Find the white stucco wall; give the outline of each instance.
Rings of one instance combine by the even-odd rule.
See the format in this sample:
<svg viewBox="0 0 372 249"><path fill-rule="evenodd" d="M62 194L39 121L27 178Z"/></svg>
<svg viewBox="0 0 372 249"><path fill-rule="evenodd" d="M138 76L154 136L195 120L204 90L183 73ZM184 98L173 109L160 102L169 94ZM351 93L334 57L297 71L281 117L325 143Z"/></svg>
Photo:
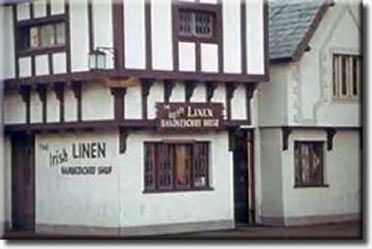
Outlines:
<svg viewBox="0 0 372 249"><path fill-rule="evenodd" d="M82 84L82 120L109 120L114 118L114 100L110 90L110 88L105 87L102 82L87 82L84 84Z"/></svg>
<svg viewBox="0 0 372 249"><path fill-rule="evenodd" d="M122 212L120 214L120 218L122 225L127 227L195 222L227 220L233 220L233 200L232 177L232 160L231 153L228 151L227 132L215 133L211 137L209 134L165 135L141 132L129 134L127 142L128 145L126 153L122 155L121 160L123 164L120 168L120 173L121 177L120 184L121 198L120 200ZM194 139L198 141L211 141L210 151L211 155L210 174L210 181L214 191L199 191L144 194L144 179L143 174L144 170L143 141L160 141L163 139Z"/></svg>
<svg viewBox="0 0 372 249"><path fill-rule="evenodd" d="M118 156L118 142L116 133L112 132L105 132L85 133L81 132L79 133L36 135L35 161L36 193L36 224L50 225L63 225L113 227L119 226L118 212L119 212L118 194L119 168L125 163ZM86 143L89 142L102 142L106 143L106 158L85 159L76 159L72 158L72 143ZM65 175L61 174L61 166L112 166L112 170L111 174L105 175ZM61 152L65 148L68 155L68 162L53 166L50 165L50 152L54 155L57 151ZM48 147L47 151L44 146Z"/></svg>
<svg viewBox="0 0 372 249"><path fill-rule="evenodd" d="M146 65L146 46L145 48L146 43L151 41L146 41L145 30L145 0L124 0L124 19L125 55L125 66L128 68L145 69Z"/></svg>
<svg viewBox="0 0 372 249"><path fill-rule="evenodd" d="M283 125L287 124L288 114L288 109L293 108L288 102L288 85L290 81L290 76L288 70L289 66L286 64L272 64L270 68L270 82L260 83L257 88L258 102L257 100L258 116L258 123L260 126L264 126Z"/></svg>
<svg viewBox="0 0 372 249"><path fill-rule="evenodd" d="M334 138L333 150L328 151L325 142L324 155L324 175L325 183L329 187L305 188L294 188L294 141L309 140L314 141L326 141L326 131L313 131L297 130L290 135L288 150L282 153L282 170L281 174L283 181L284 214L286 218L320 216L349 215L355 215L360 213L360 171L361 167L360 162L359 135L357 131L352 131L338 130Z"/></svg>
<svg viewBox="0 0 372 249"><path fill-rule="evenodd" d="M123 154L119 154L118 132L114 131L107 132L55 134L37 135L36 140L36 223L40 225L64 225L102 227L111 228L144 226L168 224L210 221L233 220L232 158L228 148L227 132L216 133L213 137L208 134L164 135L145 132L134 132L129 134L127 141L127 151ZM201 191L144 194L144 152L144 141L159 141L163 139L192 139L211 142L210 153L210 183L213 190ZM106 157L95 159L75 159L71 157L72 143L84 143L87 142L106 142ZM63 166L112 166L112 172L108 175L64 175L60 173ZM50 166L50 153L61 152L65 148L67 152L69 161L55 166Z"/></svg>
<svg viewBox="0 0 372 249"><path fill-rule="evenodd" d="M282 166L281 155L282 151L281 140L282 138L280 129L261 129L260 133L261 143L260 141L261 164L261 210L259 211L262 217L266 217L273 218L282 217L284 211L283 202L283 198L282 177L281 179L283 164Z"/></svg>
<svg viewBox="0 0 372 249"><path fill-rule="evenodd" d="M359 6L357 1L352 1L350 5L336 1L335 7L330 7L321 22L309 44L311 51L303 53L304 55L298 63L293 63L290 68L290 72L292 80L289 90L288 98L292 108L288 108L289 123L297 125L342 126L360 126L360 104L358 99L350 100L337 100L333 98L333 72L332 57L333 53L351 54L356 55L361 54L360 49L361 29L358 11Z"/></svg>

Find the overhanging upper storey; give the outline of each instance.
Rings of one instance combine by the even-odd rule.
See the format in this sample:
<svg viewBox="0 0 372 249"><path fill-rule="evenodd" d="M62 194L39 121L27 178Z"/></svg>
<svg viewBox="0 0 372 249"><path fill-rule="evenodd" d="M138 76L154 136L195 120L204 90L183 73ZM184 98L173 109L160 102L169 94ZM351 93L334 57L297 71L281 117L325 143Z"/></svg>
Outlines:
<svg viewBox="0 0 372 249"><path fill-rule="evenodd" d="M5 11L5 26L2 33L8 40L5 55L11 65L6 72L7 85L47 83L76 80L94 80L98 78L135 76L141 78L233 82L255 82L268 81L268 9L265 0L192 0L185 1L155 0L36 0L1 6Z"/></svg>

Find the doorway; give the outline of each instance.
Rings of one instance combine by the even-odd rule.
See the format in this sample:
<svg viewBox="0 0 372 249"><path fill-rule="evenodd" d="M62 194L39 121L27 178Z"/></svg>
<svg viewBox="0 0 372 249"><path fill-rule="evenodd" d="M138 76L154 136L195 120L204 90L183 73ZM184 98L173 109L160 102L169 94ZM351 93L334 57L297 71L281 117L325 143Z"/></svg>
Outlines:
<svg viewBox="0 0 372 249"><path fill-rule="evenodd" d="M35 224L35 163L34 136L24 133L20 134L16 134L12 136L11 154L12 156L12 226L14 230L30 231L34 230Z"/></svg>
<svg viewBox="0 0 372 249"><path fill-rule="evenodd" d="M254 185L255 187L254 176L254 149L253 130L243 130L237 129L234 134L233 162L234 168L234 203L235 219L237 223L251 224L255 224L255 192Z"/></svg>

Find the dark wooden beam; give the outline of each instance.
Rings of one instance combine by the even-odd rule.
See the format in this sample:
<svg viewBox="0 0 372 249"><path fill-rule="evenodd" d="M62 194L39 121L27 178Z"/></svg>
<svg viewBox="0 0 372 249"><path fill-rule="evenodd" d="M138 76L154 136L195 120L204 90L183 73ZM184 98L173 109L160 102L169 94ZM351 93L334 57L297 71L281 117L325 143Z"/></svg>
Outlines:
<svg viewBox="0 0 372 249"><path fill-rule="evenodd" d="M19 94L21 95L22 99L24 102L26 106L26 123L29 124L30 122L30 103L31 87L29 86L20 86L18 90Z"/></svg>
<svg viewBox="0 0 372 249"><path fill-rule="evenodd" d="M39 98L42 103L42 119L43 123L46 123L47 121L47 85L39 84L36 86L36 90L38 94Z"/></svg>
<svg viewBox="0 0 372 249"><path fill-rule="evenodd" d="M125 62L124 37L124 8L123 1L113 1L112 4L112 16L113 20L114 40L114 55L115 67L116 71L123 71L124 69Z"/></svg>
<svg viewBox="0 0 372 249"><path fill-rule="evenodd" d="M174 85L175 83L171 80L164 80L164 101L165 103L169 103L170 97L172 93L173 87L174 89Z"/></svg>
<svg viewBox="0 0 372 249"><path fill-rule="evenodd" d="M333 147L334 137L336 133L336 129L332 128L328 128L326 129L327 135L327 150L329 151L333 150Z"/></svg>
<svg viewBox="0 0 372 249"><path fill-rule="evenodd" d="M291 134L293 129L289 127L282 127L282 146L283 146L282 148L284 151L288 149L288 143L290 134Z"/></svg>
<svg viewBox="0 0 372 249"><path fill-rule="evenodd" d="M63 83L57 82L59 83L54 83L53 88L53 89L55 92L56 96L59 101L60 105L60 122L64 122L64 93L65 83Z"/></svg>
<svg viewBox="0 0 372 249"><path fill-rule="evenodd" d="M190 100L196 87L196 85L195 81L185 81L185 98L186 102L190 102Z"/></svg>
<svg viewBox="0 0 372 249"><path fill-rule="evenodd" d="M234 94L235 91L237 87L237 83L230 82L226 82L225 84L226 88L226 111L227 119L230 120L231 120L231 99L233 98Z"/></svg>
<svg viewBox="0 0 372 249"><path fill-rule="evenodd" d="M147 104L148 96L150 92L150 90L153 84L153 80L149 79L144 79L142 80L141 81L141 96L142 100L141 104L142 106L142 118L146 120L148 117L148 113Z"/></svg>
<svg viewBox="0 0 372 249"><path fill-rule="evenodd" d="M82 119L82 84L79 80L78 82L72 82L71 87L72 90L74 94L76 100L77 106L77 120L80 122Z"/></svg>
<svg viewBox="0 0 372 249"><path fill-rule="evenodd" d="M126 93L127 88L113 88L112 87L111 92L114 97L114 119L119 123L123 121L125 116L124 100Z"/></svg>
<svg viewBox="0 0 372 249"><path fill-rule="evenodd" d="M217 87L217 83L215 82L209 81L207 82L206 83L206 100L207 102L211 102L212 99L214 95L215 90Z"/></svg>
<svg viewBox="0 0 372 249"><path fill-rule="evenodd" d="M256 88L257 85L255 84L250 84L245 86L246 100L246 113L247 119L250 125L251 123L252 125L252 114L251 109L252 111L251 104L251 99L253 98L254 92Z"/></svg>
<svg viewBox="0 0 372 249"><path fill-rule="evenodd" d="M127 130L123 128L120 128L119 131L119 152L120 154L124 154L126 152L127 146L127 141L128 135L129 135Z"/></svg>

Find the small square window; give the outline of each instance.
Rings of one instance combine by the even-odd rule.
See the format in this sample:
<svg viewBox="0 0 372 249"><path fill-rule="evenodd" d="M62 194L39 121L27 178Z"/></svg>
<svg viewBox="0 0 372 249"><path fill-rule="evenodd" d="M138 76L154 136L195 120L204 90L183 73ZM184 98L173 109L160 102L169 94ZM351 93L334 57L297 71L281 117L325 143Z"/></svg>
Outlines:
<svg viewBox="0 0 372 249"><path fill-rule="evenodd" d="M324 186L324 164L323 160L324 146L324 142L295 142L295 152L294 156L295 162L295 187L318 186Z"/></svg>
<svg viewBox="0 0 372 249"><path fill-rule="evenodd" d="M182 8L179 12L179 29L178 31L180 36L187 39L192 39L196 40L201 39L214 39L216 35L215 30L216 13L206 11L182 10Z"/></svg>

